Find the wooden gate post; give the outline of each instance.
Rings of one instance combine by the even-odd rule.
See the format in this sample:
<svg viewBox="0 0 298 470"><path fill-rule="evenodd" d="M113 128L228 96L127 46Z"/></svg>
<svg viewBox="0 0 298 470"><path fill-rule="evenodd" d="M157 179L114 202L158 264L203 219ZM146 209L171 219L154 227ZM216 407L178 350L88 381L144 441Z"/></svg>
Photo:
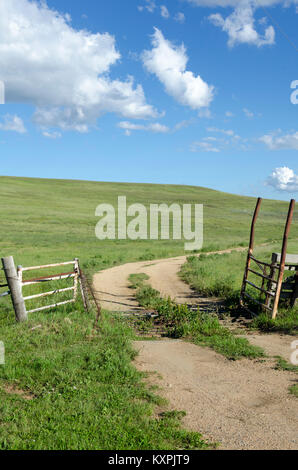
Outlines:
<svg viewBox="0 0 298 470"><path fill-rule="evenodd" d="M23 322L27 320L27 314L24 300L22 294L22 287L19 279L17 275L17 272L15 267L14 260L12 256L8 257L2 258L2 262L7 282L10 292L17 322Z"/></svg>
<svg viewBox="0 0 298 470"><path fill-rule="evenodd" d="M273 309L272 314L272 319L275 319L277 314L280 296L283 278L285 265L287 247L288 237L289 232L293 216L293 213L295 204L295 200L291 199L290 204L284 233L283 242L281 256L279 269L278 282L276 288L276 292L275 296Z"/></svg>

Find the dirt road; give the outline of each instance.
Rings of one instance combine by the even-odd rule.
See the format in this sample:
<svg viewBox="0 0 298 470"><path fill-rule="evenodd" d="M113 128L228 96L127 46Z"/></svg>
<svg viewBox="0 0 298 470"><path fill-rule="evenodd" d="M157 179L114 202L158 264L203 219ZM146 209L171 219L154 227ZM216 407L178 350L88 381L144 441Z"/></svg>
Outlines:
<svg viewBox="0 0 298 470"><path fill-rule="evenodd" d="M143 262L144 261L125 264L104 270L94 275L93 283L96 295L104 309L117 312L132 313L136 313L142 310L139 306L134 296L134 292L130 287L128 279L130 274L141 273L146 273L149 277L148 283L165 297L170 297L178 303L198 305L202 308L211 305L215 308L221 304L220 299L212 298L205 298L197 294L185 283L180 278L178 274L182 266L187 260L187 256L180 256L180 257ZM249 336L249 340L255 345L262 347L269 356L280 356L288 361L291 353L290 345L294 338L286 335L273 334L267 335L255 334ZM240 247L230 250L221 250L214 253L221 254L228 253L232 251L245 251L248 249ZM213 251L207 254L214 254Z"/></svg>
<svg viewBox="0 0 298 470"><path fill-rule="evenodd" d="M264 362L248 360L230 361L211 350L181 341L167 340L166 341L136 342L135 346L139 353L135 364L140 371L156 371L159 374L150 374L149 383L160 386L162 391L158 392L167 399L173 409L184 410L188 413L182 423L188 429L199 431L207 439L213 442L220 442L219 449L298 449L298 399L288 393L288 387L295 379L294 373L274 370L272 361L268 360Z"/></svg>
<svg viewBox="0 0 298 470"><path fill-rule="evenodd" d="M139 370L157 372L162 378L155 374L151 375L150 382L161 386L160 394L167 398L172 408L184 410L188 413L184 420L185 427L201 432L208 440L220 442L221 449L298 449L298 399L288 393L288 388L298 380L294 373L274 369L275 361L271 358L261 361L242 360L233 362L207 348L203 348L183 341L165 340L155 341L134 342L139 354L135 362ZM141 310L134 297L134 292L129 286L128 276L132 273L146 273L149 277L149 284L164 296L173 298L179 303L196 304L201 305L211 301L198 296L178 276L181 267L186 261L186 256L153 261L131 263L111 268L96 274L93 283L98 298L105 309L118 312L135 313ZM261 346L269 356L282 356L289 362L291 351L290 344L295 339L291 336L273 334L265 335L255 334L245 336L254 344ZM226 253L232 250L225 250L218 253ZM236 251L246 251L242 247ZM215 304L219 299L211 299Z"/></svg>
<svg viewBox="0 0 298 470"><path fill-rule="evenodd" d="M128 278L130 274L141 273L146 273L149 277L149 284L160 292L162 296L174 298L177 303L199 304L206 300L193 294L192 289L179 278L178 274L182 266L187 260L187 256L180 256L180 257L149 261L134 262L107 269L96 274L93 279L93 284L98 298L103 308L111 311L126 312L139 311L140 309L133 295L133 291L129 286ZM218 254L229 253L232 251L245 251L248 249L242 247L229 250L224 250L207 254Z"/></svg>

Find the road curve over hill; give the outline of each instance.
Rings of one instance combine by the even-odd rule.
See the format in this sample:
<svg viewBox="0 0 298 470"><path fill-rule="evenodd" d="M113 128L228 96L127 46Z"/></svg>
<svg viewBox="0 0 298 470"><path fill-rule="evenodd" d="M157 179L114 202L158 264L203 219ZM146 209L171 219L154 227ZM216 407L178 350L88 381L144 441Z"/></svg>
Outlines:
<svg viewBox="0 0 298 470"><path fill-rule="evenodd" d="M195 295L192 289L179 278L178 274L182 266L187 260L187 256L179 256L181 257L169 258L159 260L135 262L113 267L102 271L94 275L93 284L97 296L103 308L111 311L124 312L138 312L140 309L133 295L133 291L130 287L128 278L131 274L142 273L146 273L150 278L148 282L151 286L160 292L163 297L170 297L178 303L199 304L205 301L203 298ZM233 251L246 251L247 248L240 247L231 249L207 253L208 254L220 254L229 253Z"/></svg>

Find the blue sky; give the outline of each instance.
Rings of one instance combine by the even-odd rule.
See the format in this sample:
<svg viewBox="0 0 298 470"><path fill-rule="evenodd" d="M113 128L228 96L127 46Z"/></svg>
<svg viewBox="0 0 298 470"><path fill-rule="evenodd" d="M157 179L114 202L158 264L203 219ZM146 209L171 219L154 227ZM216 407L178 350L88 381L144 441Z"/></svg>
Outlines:
<svg viewBox="0 0 298 470"><path fill-rule="evenodd" d="M297 32L298 0L167 0L83 0L48 0L47 4L25 0L2 0L0 7L0 79L5 85L5 104L0 105L0 174L5 175L112 181L185 184L203 186L234 193L283 199L294 198L298 190L298 131L297 126L298 106L291 102L291 83L298 79L297 63L298 41Z"/></svg>

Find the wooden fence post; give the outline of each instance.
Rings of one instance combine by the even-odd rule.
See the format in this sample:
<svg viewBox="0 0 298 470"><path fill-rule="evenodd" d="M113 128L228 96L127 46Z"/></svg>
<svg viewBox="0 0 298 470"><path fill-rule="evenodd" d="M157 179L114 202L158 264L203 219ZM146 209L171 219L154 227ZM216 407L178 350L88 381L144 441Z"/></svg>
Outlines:
<svg viewBox="0 0 298 470"><path fill-rule="evenodd" d="M2 262L7 282L10 292L17 322L23 322L27 320L27 313L24 300L22 294L22 287L19 279L17 275L17 272L15 267L14 260L12 256L8 257L2 258Z"/></svg>
<svg viewBox="0 0 298 470"><path fill-rule="evenodd" d="M267 288L268 294L266 295L265 306L269 307L270 309L272 297L269 294L269 292L273 292L273 289L275 289L274 284L271 279L274 279L276 270L277 268L274 266L277 264L277 260L278 256L277 253L272 253L271 262L271 264L269 276L270 280L267 281Z"/></svg>

